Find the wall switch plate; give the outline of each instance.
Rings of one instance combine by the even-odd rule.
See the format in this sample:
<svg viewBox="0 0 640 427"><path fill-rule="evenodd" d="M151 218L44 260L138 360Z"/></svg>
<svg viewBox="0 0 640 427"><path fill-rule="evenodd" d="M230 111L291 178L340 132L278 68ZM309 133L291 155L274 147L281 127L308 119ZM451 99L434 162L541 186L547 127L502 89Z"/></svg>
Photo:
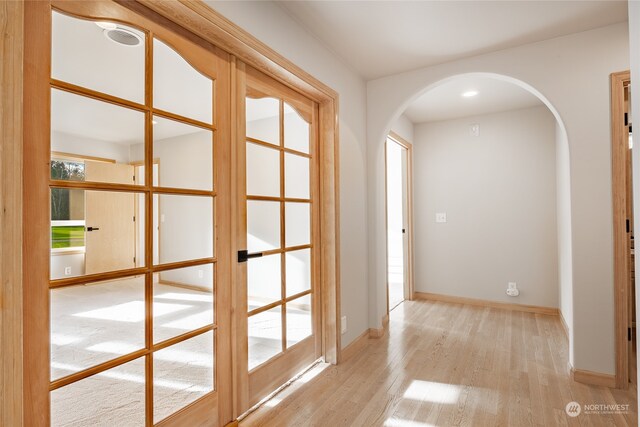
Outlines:
<svg viewBox="0 0 640 427"><path fill-rule="evenodd" d="M479 136L480 128L479 124L471 124L469 128L470 135L476 137L478 137Z"/></svg>
<svg viewBox="0 0 640 427"><path fill-rule="evenodd" d="M198 278L203 278L204 276L204 271L201 269L199 269L198 272Z"/></svg>
<svg viewBox="0 0 640 427"><path fill-rule="evenodd" d="M341 319L341 333L344 334L347 332L347 318L346 316L342 316Z"/></svg>
<svg viewBox="0 0 640 427"><path fill-rule="evenodd" d="M436 213L436 223L445 223L447 222L446 213Z"/></svg>
<svg viewBox="0 0 640 427"><path fill-rule="evenodd" d="M71 268L72 267L68 266L66 268L65 266L64 273L66 275L71 275Z"/></svg>

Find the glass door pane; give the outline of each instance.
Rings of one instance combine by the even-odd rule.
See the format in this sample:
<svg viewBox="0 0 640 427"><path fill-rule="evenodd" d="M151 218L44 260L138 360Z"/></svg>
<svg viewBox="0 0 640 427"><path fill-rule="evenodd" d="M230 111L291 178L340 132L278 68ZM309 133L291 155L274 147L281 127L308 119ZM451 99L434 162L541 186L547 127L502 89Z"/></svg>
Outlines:
<svg viewBox="0 0 640 427"><path fill-rule="evenodd" d="M316 312L313 308L313 266L315 259L313 224L316 219L313 213L315 190L313 186L315 169L313 121L314 103L304 98L288 99L290 92L283 91L274 80L272 88L266 76L254 77L255 70L247 74L245 156L239 160L246 179L244 188L246 223L242 224L249 256L246 269L246 317L240 320L246 322L246 372L243 381L267 376L276 389L298 372L287 372L305 361L313 362L316 354L315 341L308 340L314 336ZM249 391L248 402L254 402L263 397L264 389L257 392ZM300 345L304 349L293 353L289 350ZM288 368L272 368L285 364Z"/></svg>
<svg viewBox="0 0 640 427"><path fill-rule="evenodd" d="M136 15L114 2L62 2L52 14L52 45L49 190L51 276L49 283L49 317L51 426L82 425L147 426L190 411L189 405L203 398L215 403L232 396L217 396L215 378L231 378L227 372L216 372L217 352L231 353L226 337L219 339L218 320L229 321L229 301L221 303L222 316L216 309L218 286L231 287L228 279L219 286L215 228L230 229L230 223L218 223L217 207L217 105L227 118L230 93L218 94L215 89L218 76L230 76L230 65L214 49L180 36L150 20L138 19L150 28L122 22L123 16L137 21ZM217 403L208 407L207 420L218 411ZM113 11L113 22L105 18Z"/></svg>

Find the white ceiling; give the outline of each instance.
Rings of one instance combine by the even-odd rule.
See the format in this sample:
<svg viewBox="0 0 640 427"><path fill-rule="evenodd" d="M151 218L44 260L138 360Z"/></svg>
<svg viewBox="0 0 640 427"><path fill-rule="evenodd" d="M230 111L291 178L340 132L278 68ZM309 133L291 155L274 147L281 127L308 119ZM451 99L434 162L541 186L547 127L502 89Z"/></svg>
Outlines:
<svg viewBox="0 0 640 427"><path fill-rule="evenodd" d="M278 4L354 68L367 80L471 56L570 34L616 23L627 21L627 1L405 1L279 1Z"/></svg>
<svg viewBox="0 0 640 427"><path fill-rule="evenodd" d="M53 22L52 41L52 76L57 79L144 104L145 53L144 44L133 47L119 45L105 37L103 29L96 25L93 21L78 19L54 12L52 18ZM144 140L144 114L138 111L58 90L52 90L52 112L51 125L53 131L85 138L95 141L102 141L124 145L141 144ZM211 98L201 94L211 93L211 81L194 69L173 50L156 39L154 46L154 104L161 109L205 121L211 116ZM174 121L154 117L155 123L153 131L154 141L197 132L201 129ZM131 27L119 24L119 27L133 31L144 40L145 34ZM160 98L167 100L164 105L158 105Z"/></svg>
<svg viewBox="0 0 640 427"><path fill-rule="evenodd" d="M411 103L404 114L415 124L419 123L451 119L545 105L536 96L514 84L493 78L472 76L455 78L440 85L427 92ZM462 94L469 91L478 91L477 95L473 97L463 97Z"/></svg>

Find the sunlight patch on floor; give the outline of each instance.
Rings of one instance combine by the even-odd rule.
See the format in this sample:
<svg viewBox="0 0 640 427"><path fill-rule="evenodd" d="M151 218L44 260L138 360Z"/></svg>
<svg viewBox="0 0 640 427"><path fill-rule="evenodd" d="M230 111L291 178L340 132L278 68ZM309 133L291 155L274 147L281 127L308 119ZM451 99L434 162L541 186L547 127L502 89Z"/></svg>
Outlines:
<svg viewBox="0 0 640 427"><path fill-rule="evenodd" d="M99 309L74 314L74 316L88 318L125 322L139 322L145 320L145 305L144 301L133 301ZM155 302L153 305L154 318L160 316L193 307L189 305L161 303Z"/></svg>
<svg viewBox="0 0 640 427"><path fill-rule="evenodd" d="M404 398L419 401L446 404L452 404L457 403L460 393L460 387L455 385L421 380L413 380L403 395Z"/></svg>
<svg viewBox="0 0 640 427"><path fill-rule="evenodd" d="M394 418L390 418L384 421L384 427L436 427L435 425L414 421L404 419Z"/></svg>

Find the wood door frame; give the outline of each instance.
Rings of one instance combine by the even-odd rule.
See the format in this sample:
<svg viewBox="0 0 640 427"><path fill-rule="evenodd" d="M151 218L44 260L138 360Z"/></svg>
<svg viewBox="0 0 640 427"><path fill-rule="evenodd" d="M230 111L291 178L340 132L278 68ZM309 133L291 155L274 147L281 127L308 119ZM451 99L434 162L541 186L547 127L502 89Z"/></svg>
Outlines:
<svg viewBox="0 0 640 427"><path fill-rule="evenodd" d="M237 234L235 238L235 251L247 249L247 201L260 200L260 196L247 195L246 170L246 153L248 143L257 144L279 152L279 196L272 199L280 204L280 245L278 251L282 250L282 257L294 247L286 249L284 203L297 199L285 197L285 154L289 153L309 160L309 204L312 223L310 228L311 238L309 245L299 245L296 249L307 249L311 250L312 284L310 289L264 306L248 313L247 300L247 267L251 261L236 264L236 290L234 310L237 315L235 329L237 338L248 336L247 320L257 311L282 306L282 330L283 349L286 342L286 304L281 301L297 298L305 294L312 297L312 323L313 335L284 350L250 370L241 356L248 353L247 339L237 342L237 372L235 378L237 391L235 395L238 415L245 414L259 402L322 357L322 311L323 297L321 293L319 267L320 247L319 164L318 124L317 104L306 97L241 61L236 60L236 75L235 102L238 121L236 127L236 170L235 175L237 203L235 204L237 223L234 228ZM246 136L246 97L260 98L274 98L279 100L279 116L280 140L277 146ZM309 153L305 153L286 147L284 143L284 103L290 105L304 120L310 123ZM286 270L282 264L281 296L286 296Z"/></svg>
<svg viewBox="0 0 640 427"><path fill-rule="evenodd" d="M629 285L630 281L629 262L629 247L626 222L631 213L628 208L627 185L627 163L629 159L628 136L628 129L624 124L625 103L624 96L624 87L630 84L630 71L624 71L610 74L611 102L611 135L612 169L613 216L614 282L615 332L615 382L616 388L627 389L629 382L628 325L630 316L629 307Z"/></svg>
<svg viewBox="0 0 640 427"><path fill-rule="evenodd" d="M0 298L0 345L3 350L0 354L0 423L6 425L43 425L49 415L40 410L48 407L49 394L40 392L48 387L49 378L30 367L39 365L33 355L49 354L48 343L33 339L33 331L48 327L48 321L37 314L41 309L48 310L48 294L38 289L40 278L48 274L48 259L33 258L33 249L47 251L48 237L35 235L29 230L47 227L48 217L38 210L42 200L48 198L48 176L29 175L28 171L38 169L40 160L49 156L48 141L24 123L24 118L40 115L43 106L37 95L49 89L49 82L38 82L37 75L48 74L50 63L27 55L29 50L46 51L48 47L45 42L50 36L50 24L36 11L51 7L48 1L37 2L0 2L0 27L5 35L0 51L4 59L0 74L2 124L0 144L1 208L0 235L1 267ZM130 1L114 0L125 7L144 16L156 13L163 17L163 26L197 36L217 46L231 55L233 84L233 66L236 57L305 95L318 103L320 173L321 279L320 284L323 301L323 318L322 339L324 359L330 363L338 363L341 357L340 310L339 160L338 93L318 80L200 1L153 2L146 0ZM37 27L38 31L24 30ZM36 84L24 84L34 80Z"/></svg>
<svg viewBox="0 0 640 427"><path fill-rule="evenodd" d="M339 169L339 97L338 93L290 61L201 1L192 1L156 2L148 0L138 0L133 2L114 0L139 13L147 13L151 10L165 17L170 24L181 25L192 33L228 52L232 57L232 63L237 59L251 66L318 103L319 131L318 142L320 165L320 223L321 233L320 240L321 250L320 271L321 275L320 286L323 303L323 326L322 331L323 353L326 363L339 364L341 353L340 269L340 226ZM238 114L232 98L232 114ZM235 69L232 64L232 80L236 78L233 74Z"/></svg>
<svg viewBox="0 0 640 427"><path fill-rule="evenodd" d="M415 299L414 272L413 258L414 252L413 243L414 239L413 212L413 145L395 132L390 131L387 137L407 151L407 168L406 172L407 176L407 225L408 229L407 238L407 259L406 259L408 275L407 279L409 292L408 300L412 301ZM387 185L387 162L386 147L387 141L385 141L385 233L386 239L388 240L388 221L387 214L388 210ZM386 316L387 322L390 310L389 303L389 292L388 271L385 279L387 300L386 305ZM386 245L386 271L388 268L388 241Z"/></svg>
<svg viewBox="0 0 640 427"><path fill-rule="evenodd" d="M146 252L144 267L50 281L49 287L49 262L42 255L47 254L49 245L48 226L49 187L78 188L146 194L146 226L152 227L151 207L153 194L170 194L204 196L220 206L230 206L230 174L225 168L213 167L214 190L196 190L153 186L151 114L166 116L190 124L191 119L160 111L151 104L152 37L146 37L145 73L145 104L138 104L51 78L51 15L53 9L85 18L98 19L104 17L141 26L174 48L196 69L215 81L215 86L222 94L230 91L230 70L228 53L196 37L154 13L140 14L112 1L92 2L49 1L25 2L24 15L25 24L23 101L24 133L23 156L23 223L30 226L23 228L23 337L22 358L27 369L23 369L23 425L48 425L50 420L50 391L114 366L143 357L145 365L145 411L147 426L153 422L153 364L150 356L163 348L202 334L215 330L215 389L161 421L158 425L193 424L226 424L233 419L231 395L219 394L219 390L231 390L231 354L218 350L231 340L230 307L219 302L230 300L229 286L217 287L217 283L226 283L231 274L232 255L227 251L218 251L210 257L155 265L152 261L152 250ZM51 382L49 376L49 288L107 280L145 274L145 348ZM147 163L145 185L52 180L47 166L50 160L50 89L55 87L145 112L145 158ZM153 274L159 271L203 264L215 264L217 294L214 323L158 343L151 338ZM217 131L213 157L223 162L230 157L231 145L229 125L216 128L216 123L227 123L230 115L228 100L214 97L212 124L197 124ZM214 225L225 224L210 232L218 248L230 245L229 209L212 209ZM145 247L152 248L152 233L147 233Z"/></svg>

